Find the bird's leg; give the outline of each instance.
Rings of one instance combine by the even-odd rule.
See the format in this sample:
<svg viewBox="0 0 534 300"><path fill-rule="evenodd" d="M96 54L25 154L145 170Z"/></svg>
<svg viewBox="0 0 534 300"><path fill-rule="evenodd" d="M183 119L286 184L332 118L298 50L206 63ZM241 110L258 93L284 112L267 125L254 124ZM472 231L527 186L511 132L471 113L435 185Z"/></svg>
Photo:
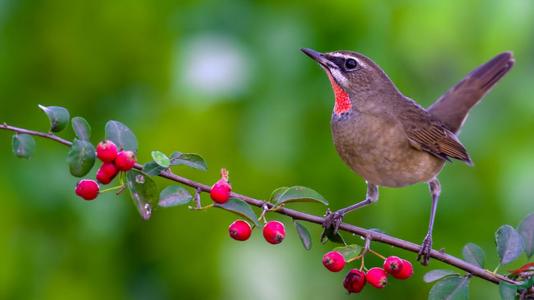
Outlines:
<svg viewBox="0 0 534 300"><path fill-rule="evenodd" d="M367 192L365 200L359 202L355 204L338 210L334 212L327 211L327 214L323 223L323 227L326 229L331 227L335 230L332 232L336 233L337 232L345 214L349 212L368 205L378 201L379 192L378 191L378 186L367 182Z"/></svg>
<svg viewBox="0 0 534 300"><path fill-rule="evenodd" d="M429 224L428 231L422 244L417 259L419 261L424 265L427 265L430 258L430 253L432 249L432 235L435 216L438 202L441 190L440 184L437 178L435 178L428 182L429 187L432 197L432 202L430 218Z"/></svg>

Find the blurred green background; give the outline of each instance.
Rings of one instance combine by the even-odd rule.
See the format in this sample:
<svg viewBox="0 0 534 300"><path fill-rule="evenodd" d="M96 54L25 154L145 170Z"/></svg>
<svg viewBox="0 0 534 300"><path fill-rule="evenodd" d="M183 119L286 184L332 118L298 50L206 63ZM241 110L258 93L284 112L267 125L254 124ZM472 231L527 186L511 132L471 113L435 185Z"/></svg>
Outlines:
<svg viewBox="0 0 534 300"><path fill-rule="evenodd" d="M49 123L36 104L65 106L75 115L86 117L93 126L95 144L103 137L103 126L109 118L124 122L135 131L140 142L140 161L148 161L151 150L194 152L202 154L211 168L207 173L176 167L176 173L207 183L216 181L219 167L229 167L235 191L264 199L277 186L304 185L320 191L337 209L363 199L365 183L342 163L332 147L329 124L334 99L324 72L298 49L306 46L322 51L349 49L364 53L381 65L403 92L426 106L477 66L503 50L514 50L516 66L472 113L460 136L476 164L472 169L460 163L449 164L440 175L443 191L436 222L434 247L459 256L464 243L477 242L488 254L488 269L496 266L494 231L502 224L515 225L534 208L534 83L534 2L529 0L491 1L383 1L147 1L0 0L0 121L45 132ZM266 244L257 229L248 243L238 243L227 237L227 227L236 217L224 211L193 212L184 207L155 211L150 221L142 221L128 197L103 196L92 202L82 201L72 193L76 179L69 176L65 160L67 148L49 141L38 140L37 153L30 161L16 159L10 152L10 132L0 132L0 299L349 299L341 284L344 273L329 273L321 264L321 256L334 245L319 245L320 226L308 225L314 236L314 248L306 253L291 225L285 242L277 247ZM379 203L346 216L346 221L365 227L377 227L392 235L420 243L426 231L431 200L424 184L400 189L382 189ZM421 280L426 270L447 267L434 260L428 269L416 264L416 275L407 282L392 281L384 291L366 287L360 299L425 299L430 287ZM471 283L472 299L497 299L497 286L475 279ZM386 255L399 255L415 261L415 254L376 244L375 249ZM294 204L301 209L321 215L325 207ZM508 270L526 261L525 257L503 269ZM59 135L72 139L71 129ZM369 259L368 268L381 262ZM272 215L290 225L290 219ZM159 180L160 188L169 183Z"/></svg>

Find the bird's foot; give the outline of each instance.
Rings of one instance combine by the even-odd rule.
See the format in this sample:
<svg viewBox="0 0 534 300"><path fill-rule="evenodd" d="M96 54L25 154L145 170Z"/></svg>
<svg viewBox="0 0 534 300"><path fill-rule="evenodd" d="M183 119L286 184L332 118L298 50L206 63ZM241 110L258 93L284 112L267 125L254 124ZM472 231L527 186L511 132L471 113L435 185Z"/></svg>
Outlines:
<svg viewBox="0 0 534 300"><path fill-rule="evenodd" d="M339 210L334 212L332 212L328 209L326 213L324 222L323 222L322 226L326 229L332 228L334 234L338 232L340 224L342 223L344 214L343 212Z"/></svg>
<svg viewBox="0 0 534 300"><path fill-rule="evenodd" d="M421 246L421 248L418 254L417 260L424 266L428 265L428 263L430 259L430 253L432 249L432 235L427 234Z"/></svg>

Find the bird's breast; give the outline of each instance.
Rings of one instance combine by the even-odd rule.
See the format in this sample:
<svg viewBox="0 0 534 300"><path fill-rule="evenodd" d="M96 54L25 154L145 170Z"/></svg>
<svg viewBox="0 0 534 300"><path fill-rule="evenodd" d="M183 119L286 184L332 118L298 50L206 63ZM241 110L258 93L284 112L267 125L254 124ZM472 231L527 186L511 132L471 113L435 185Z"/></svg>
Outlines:
<svg viewBox="0 0 534 300"><path fill-rule="evenodd" d="M344 114L332 114L332 130L333 138L336 149L343 161L357 173L371 183L383 186L398 187L430 180L440 171L443 165L443 161L427 153L415 149L410 145L402 126L395 118L385 114L377 114L363 113L354 110Z"/></svg>

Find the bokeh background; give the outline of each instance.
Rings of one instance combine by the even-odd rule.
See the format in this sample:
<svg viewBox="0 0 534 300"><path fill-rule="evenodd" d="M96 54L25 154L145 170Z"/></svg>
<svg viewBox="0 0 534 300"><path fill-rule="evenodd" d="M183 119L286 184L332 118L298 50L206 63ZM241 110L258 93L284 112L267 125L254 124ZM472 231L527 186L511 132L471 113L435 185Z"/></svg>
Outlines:
<svg viewBox="0 0 534 300"><path fill-rule="evenodd" d="M84 116L93 126L95 144L103 137L103 126L108 119L120 120L134 129L140 142L140 161L147 161L152 150L192 152L203 154L210 168L207 173L176 167L176 173L207 183L216 181L219 167L230 168L234 190L262 198L278 186L305 185L320 191L337 209L363 199L365 183L340 161L331 143L329 121L334 99L323 70L298 51L302 46L323 50L351 49L367 54L382 66L405 94L427 105L474 68L504 49L515 51L516 66L472 113L460 136L475 162L473 169L459 163L448 164L440 177L443 191L436 222L434 246L457 256L466 242L475 242L487 251L488 269L496 266L494 231L502 224L515 225L534 208L534 2L529 0L491 1L294 1L147 1L0 0L0 122L46 131L49 123L36 104L66 106L73 115ZM277 247L265 244L258 229L247 243L238 243L227 237L227 226L236 217L224 211L193 212L184 207L156 211L150 221L142 221L127 195L117 198L108 194L90 203L81 200L72 193L76 179L69 176L65 160L67 149L50 141L38 140L37 153L31 160L18 160L10 152L10 133L0 131L0 299L349 299L342 286L343 273L328 273L321 264L322 254L334 246L319 244L320 227L309 224L315 247L306 253L288 219L273 215L289 225L287 241ZM373 227L419 244L425 233L431 204L426 185L422 184L401 189L382 189L379 203L346 216L346 221L365 227ZM394 281L384 290L365 289L360 299L426 299L430 286L421 280L426 270L447 267L434 260L428 269L417 265L415 277L406 282ZM474 278L471 284L472 299L497 299L497 286ZM375 249L386 255L399 255L415 261L415 254L376 244ZM301 209L321 215L325 207L294 204ZM70 129L60 135L70 139L74 136ZM523 256L517 263L503 268L508 269L527 261ZM368 266L381 264L378 260L370 259ZM169 183L158 180L160 188Z"/></svg>

